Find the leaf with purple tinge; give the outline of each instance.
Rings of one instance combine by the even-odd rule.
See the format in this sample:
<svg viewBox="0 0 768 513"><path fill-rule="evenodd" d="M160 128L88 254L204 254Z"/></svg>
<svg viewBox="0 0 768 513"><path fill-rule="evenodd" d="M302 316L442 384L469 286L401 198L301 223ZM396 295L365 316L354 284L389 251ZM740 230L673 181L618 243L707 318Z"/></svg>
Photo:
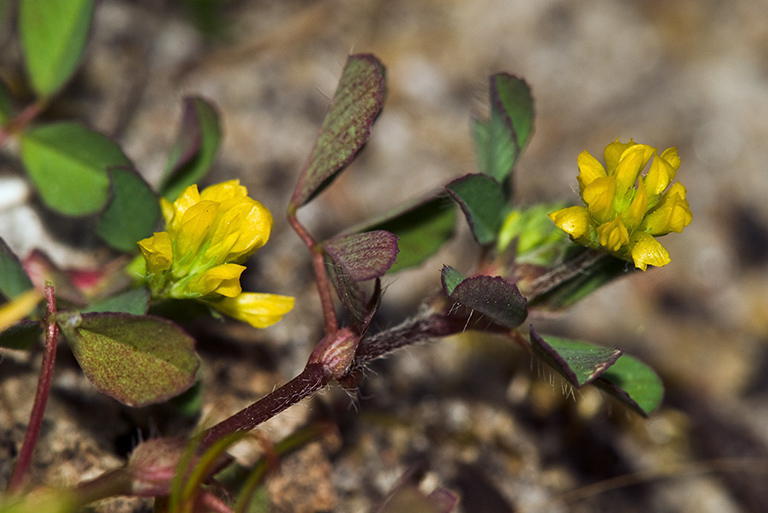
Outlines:
<svg viewBox="0 0 768 513"><path fill-rule="evenodd" d="M465 278L457 271L449 266L444 266L442 272L442 282L445 293L453 301L469 308L491 319L498 324L510 328L514 328L522 324L527 316L526 299L520 293L516 285L499 276L490 276L482 275Z"/></svg>
<svg viewBox="0 0 768 513"><path fill-rule="evenodd" d="M364 281L383 276L395 261L398 253L398 238L393 234L385 230L378 230L374 231L339 236L322 243L323 249L334 261L338 265L342 266L353 281Z"/></svg>
<svg viewBox="0 0 768 513"><path fill-rule="evenodd" d="M353 232L365 232L379 230L385 230L394 234L398 239L398 252L396 261L387 272L392 273L419 265L438 251L454 234L456 219L454 203L442 190L437 193L432 193L389 211L369 222L356 226L348 231Z"/></svg>
<svg viewBox="0 0 768 513"><path fill-rule="evenodd" d="M530 326L530 338L533 351L549 365L562 375L572 385L579 388L592 382L602 374L617 361L622 354L622 350L615 348L608 348L585 342L552 336L548 336L544 339Z"/></svg>
<svg viewBox="0 0 768 513"><path fill-rule="evenodd" d="M395 261L398 252L397 237L383 229L370 232L342 235L321 244L326 255L328 272L338 296L354 323L361 328L366 325L371 311L375 309L376 303L371 304L363 290L357 282L369 280L383 276ZM374 299L378 302L378 293L374 292ZM376 287L378 291L379 284L377 279Z"/></svg>
<svg viewBox="0 0 768 513"><path fill-rule="evenodd" d="M56 321L67 339L77 360L86 376L98 390L129 406L138 407L165 401L184 392L193 384L200 361L194 349L194 339L175 324L167 320L150 316L141 316L119 313L97 313L81 314L74 312L59 312L56 316Z"/></svg>
<svg viewBox="0 0 768 513"><path fill-rule="evenodd" d="M493 177L483 174L470 174L453 181L446 186L446 190L459 205L464 213L473 235L479 244L488 244L495 241L499 232L503 220L507 212L506 206L507 201L501 186Z"/></svg>
<svg viewBox="0 0 768 513"><path fill-rule="evenodd" d="M203 98L195 96L183 98L183 112L181 125L175 142L170 152L166 166L162 185L160 189L162 195L170 201L174 200L190 185L197 183L208 171L213 163L220 143L221 135L219 116L213 104Z"/></svg>
<svg viewBox="0 0 768 513"><path fill-rule="evenodd" d="M309 201L332 181L338 173L348 166L369 137L372 126L383 105L385 93L385 68L375 56L368 54L351 55L347 61L338 86L307 164L299 179L289 206L294 211Z"/></svg>

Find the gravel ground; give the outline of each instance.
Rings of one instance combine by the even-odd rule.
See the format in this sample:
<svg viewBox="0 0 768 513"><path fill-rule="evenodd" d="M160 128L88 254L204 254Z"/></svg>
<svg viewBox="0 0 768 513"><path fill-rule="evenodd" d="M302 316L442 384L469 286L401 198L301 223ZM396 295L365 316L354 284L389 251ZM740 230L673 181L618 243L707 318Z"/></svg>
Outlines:
<svg viewBox="0 0 768 513"><path fill-rule="evenodd" d="M222 2L223 37L207 39L175 1L100 1L91 42L81 71L45 116L51 119L78 117L117 139L148 180L156 183L176 132L182 96L197 93L217 103L225 136L212 181L237 176L276 216L272 240L256 257L244 288L297 296L297 309L272 329L256 332L239 325L196 326L204 367L204 423L225 417L297 374L322 330L322 320L311 280L308 255L281 216L349 53L372 52L388 67L388 98L368 146L348 172L299 216L315 234L326 236L475 169L468 121L487 104L487 75L501 70L515 73L530 82L536 102L536 132L517 169L516 194L521 204L575 197L576 155L585 149L597 156L616 137L679 150L683 163L677 178L686 185L694 220L684 233L664 239L673 263L605 287L560 318L544 320L541 329L621 347L657 368L668 388L664 405L646 421L589 388L573 395L548 371L501 339L470 334L405 350L373 366L355 400L334 388L270 421L259 435L276 442L312 420L331 420L334 430L284 459L265 487L274 512L370 512L408 469L424 469L423 488L445 486L461 493L460 512L552 511L759 512L768 510L768 243L768 66L768 9L756 0L696 1L441 0ZM193 425L164 406L131 411L94 392L63 345L32 475L36 483L75 483L121 464L139 429L146 436L187 432ZM0 234L20 255L40 246L62 265L101 266L110 255L79 235L77 223L53 227L32 194L26 201L8 200L0 212ZM40 355L0 354L0 487L6 480L30 410ZM455 243L422 267L389 280L380 323L384 327L413 312L420 298L436 288L442 263L470 269L473 253L464 229ZM9 20L4 21L0 51L0 73L10 84L21 81ZM151 511L148 502L119 499L98 505L97 512ZM4 191L15 186L19 170L5 149L0 162ZM237 446L236 457L246 465L260 455L259 443Z"/></svg>

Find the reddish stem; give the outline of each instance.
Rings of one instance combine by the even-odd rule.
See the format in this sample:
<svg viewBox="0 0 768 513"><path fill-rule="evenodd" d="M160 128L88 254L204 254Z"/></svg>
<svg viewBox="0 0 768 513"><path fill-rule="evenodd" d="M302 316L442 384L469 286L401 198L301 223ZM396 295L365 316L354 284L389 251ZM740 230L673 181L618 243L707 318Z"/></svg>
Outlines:
<svg viewBox="0 0 768 513"><path fill-rule="evenodd" d="M287 215L288 222L309 249L312 255L312 263L324 318L325 331L326 335L334 333L339 330L334 308L330 283L327 273L321 248L297 218L295 208L289 208Z"/></svg>
<svg viewBox="0 0 768 513"><path fill-rule="evenodd" d="M46 338L45 347L37 389L32 411L30 415L30 420L14 471L7 489L12 492L20 487L30 463L35 446L40 433L45 408L50 391L58 342L59 328L55 320L56 306L53 287L50 283L45 285L45 293L47 309L46 324Z"/></svg>
<svg viewBox="0 0 768 513"><path fill-rule="evenodd" d="M3 145L8 137L17 132L24 130L29 123L45 108L46 104L45 100L40 100L29 105L20 112L4 127L0 131L0 146Z"/></svg>
<svg viewBox="0 0 768 513"><path fill-rule="evenodd" d="M284 385L261 399L209 429L204 434L200 443L202 451L222 437L242 431L248 431L326 386L330 379L321 364L309 363L300 374Z"/></svg>

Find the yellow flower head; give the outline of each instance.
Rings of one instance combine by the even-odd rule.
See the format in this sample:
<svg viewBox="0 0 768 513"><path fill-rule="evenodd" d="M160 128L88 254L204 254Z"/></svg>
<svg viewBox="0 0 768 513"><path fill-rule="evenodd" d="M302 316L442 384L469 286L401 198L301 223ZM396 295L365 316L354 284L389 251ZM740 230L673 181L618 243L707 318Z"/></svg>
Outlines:
<svg viewBox="0 0 768 513"><path fill-rule="evenodd" d="M258 308L254 309L254 294L243 293L240 282L245 260L268 241L273 220L268 209L248 196L246 187L240 185L237 179L207 187L199 193L196 185L189 186L173 203L161 198L162 211L167 229L139 242L145 262L145 277L154 298L201 299L226 314L245 321L257 327L265 327L278 321L293 307L293 298L258 293Z"/></svg>
<svg viewBox="0 0 768 513"><path fill-rule="evenodd" d="M670 261L668 253L655 238L673 231L679 233L692 221L692 214L686 199L686 189L678 182L672 183L680 163L676 148L670 148L658 155L655 148L632 141L622 143L617 140L606 147L604 154L605 167L589 153L583 151L578 158L580 193L585 205L572 207L552 212L549 216L556 225L568 233L575 242L597 249L601 247L617 257L634 262L636 267L646 271L647 265L664 266ZM648 170L645 175L640 174L647 166Z"/></svg>

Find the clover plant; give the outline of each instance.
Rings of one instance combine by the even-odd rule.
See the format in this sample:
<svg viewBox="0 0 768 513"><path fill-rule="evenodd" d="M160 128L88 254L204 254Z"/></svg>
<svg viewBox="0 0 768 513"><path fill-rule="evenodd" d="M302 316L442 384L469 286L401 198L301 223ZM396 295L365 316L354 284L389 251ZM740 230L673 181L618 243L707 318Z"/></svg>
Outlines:
<svg viewBox="0 0 768 513"><path fill-rule="evenodd" d="M255 251L269 241L273 215L236 178L199 190L197 184L212 167L221 136L217 110L202 97L185 97L178 136L168 155L165 174L158 188L150 187L116 142L78 122L43 123L36 119L72 76L81 60L94 10L93 0L20 0L18 27L28 79L37 99L19 111L3 109L0 144L12 137L19 142L17 156L44 205L63 216L96 215L95 233L121 256L105 270L60 270L38 250L20 259L0 240L0 291L7 301L0 309L0 347L33 348L43 336L45 348L37 398L8 489L0 499L1 511L76 511L96 499L118 495L156 497L159 511L243 511L264 472L257 469L232 503L220 499L203 486L232 461L225 451L238 437L335 381L353 390L370 362L404 346L474 330L504 335L548 364L574 387L598 386L644 417L661 403L664 388L652 369L620 349L541 333L529 321L535 311L561 311L609 281L647 267L667 265L672 259L656 237L681 230L692 221L683 186L674 180L681 162L674 147L659 153L650 145L616 141L606 145L604 165L586 152L575 158L582 205L536 204L523 208L517 203L512 186L517 163L534 132L534 104L528 84L517 76L501 72L490 77L490 116L472 121L478 172L459 177L412 202L320 241L300 221L301 209L321 194L361 151L386 100L385 66L370 53L349 56L318 136L287 205L287 221L308 248L323 314L324 336L315 346L302 373L249 406L190 438L154 438L140 443L124 466L71 489L42 488L28 492L25 479L48 398L57 344L62 332L83 371L98 390L127 405L140 406L166 401L193 386L200 363L193 338L183 330L184 318L160 318L153 306L163 302L194 302L216 316L227 316L264 329L290 313L295 300L287 295L242 291L239 277ZM434 275L435 293L423 299L423 307L402 323L376 332L370 328L382 296L382 283L397 271L421 265L452 238L459 219L467 221L477 247L475 263L448 261ZM424 499L424 511L452 511L457 499L451 491L442 489ZM298 432L283 448L287 450L313 434Z"/></svg>

